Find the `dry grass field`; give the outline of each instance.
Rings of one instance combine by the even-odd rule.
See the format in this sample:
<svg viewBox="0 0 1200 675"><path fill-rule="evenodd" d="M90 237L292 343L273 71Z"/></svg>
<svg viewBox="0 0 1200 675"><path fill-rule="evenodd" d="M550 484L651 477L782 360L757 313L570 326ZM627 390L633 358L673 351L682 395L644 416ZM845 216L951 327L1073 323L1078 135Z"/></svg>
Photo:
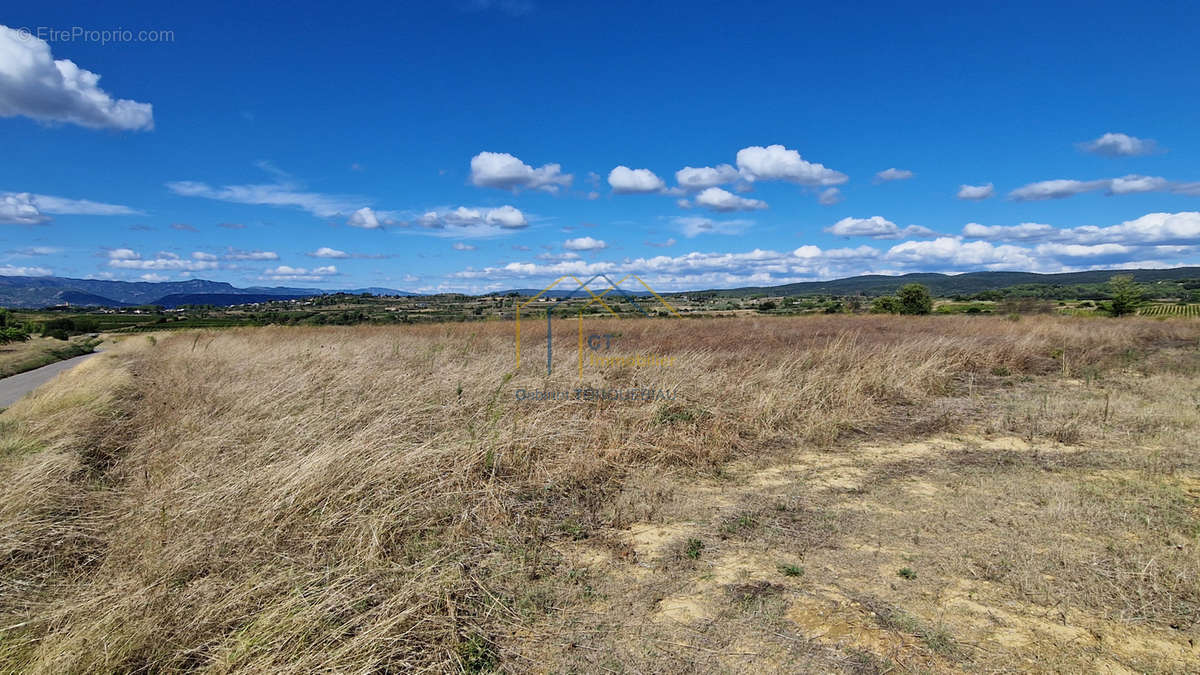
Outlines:
<svg viewBox="0 0 1200 675"><path fill-rule="evenodd" d="M280 672L911 672L1004 671L1196 672L1200 665L1200 322L1145 319L825 316L821 317L588 321L585 331L616 334L640 351L673 354L678 364L659 373L627 367L585 379L592 386L669 388L673 401L516 401L515 390L576 387L574 323L556 332L554 375L546 376L544 334L525 337L526 363L514 374L512 325L495 323L375 328L268 328L128 338L0 414L0 672L265 671Z"/></svg>

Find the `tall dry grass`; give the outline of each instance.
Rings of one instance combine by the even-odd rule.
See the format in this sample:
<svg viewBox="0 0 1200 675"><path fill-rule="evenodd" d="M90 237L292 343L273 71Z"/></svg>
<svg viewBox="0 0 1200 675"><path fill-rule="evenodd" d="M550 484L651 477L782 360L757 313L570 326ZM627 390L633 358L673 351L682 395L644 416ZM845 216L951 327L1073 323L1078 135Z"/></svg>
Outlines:
<svg viewBox="0 0 1200 675"><path fill-rule="evenodd" d="M533 357L514 375L511 324L465 324L392 328L271 328L183 334L122 354L107 355L87 372L3 414L7 434L36 444L2 459L0 668L47 672L203 669L292 671L450 669L487 666L532 622L565 601L554 542L570 535L563 522L592 518L619 527L624 516L608 502L630 472L641 470L709 471L727 460L801 443L831 444L847 433L886 429L891 421L964 386L967 373L1058 371L1065 352L1070 367L1121 367L1123 354L1152 345L1197 343L1195 323L1041 318L1016 322L966 317L824 317L800 319L594 321L586 331L616 333L630 350L676 354L678 367L653 375L629 367L584 380L604 387L652 386L676 391L676 400L647 403L567 401L517 402L515 389L573 389L577 335L567 322L556 336L554 375ZM97 393L58 413L47 400L73 388ZM526 333L524 349L544 359L544 338ZM85 375L112 379L112 388L77 379ZM519 661L506 664L517 671L537 666Z"/></svg>

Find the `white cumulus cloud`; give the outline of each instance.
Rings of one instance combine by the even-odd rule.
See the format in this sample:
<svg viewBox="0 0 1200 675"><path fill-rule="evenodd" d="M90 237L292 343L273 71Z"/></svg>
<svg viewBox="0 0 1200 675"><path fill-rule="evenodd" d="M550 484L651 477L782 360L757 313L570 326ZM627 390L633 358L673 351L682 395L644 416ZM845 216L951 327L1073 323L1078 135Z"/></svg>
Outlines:
<svg viewBox="0 0 1200 675"><path fill-rule="evenodd" d="M957 198L965 200L975 200L975 201L987 199L994 195L994 185L990 182L983 185L975 185L961 184L957 194Z"/></svg>
<svg viewBox="0 0 1200 675"><path fill-rule="evenodd" d="M666 185L655 173L648 169L632 169L621 165L613 168L608 177L608 182L614 193L623 194L655 193L665 191Z"/></svg>
<svg viewBox="0 0 1200 675"><path fill-rule="evenodd" d="M607 248L607 242L587 236L584 237L569 239L563 243L563 248L572 251L592 251L601 250Z"/></svg>
<svg viewBox="0 0 1200 675"><path fill-rule="evenodd" d="M695 198L695 204L720 212L726 212L744 210L756 210L768 208L766 202L760 200L740 197L718 187L709 187L698 194Z"/></svg>
<svg viewBox="0 0 1200 675"><path fill-rule="evenodd" d="M1077 144L1082 151L1109 157L1119 157L1145 155L1154 153L1158 149L1155 141L1147 139L1142 139L1122 133L1108 132L1096 139Z"/></svg>
<svg viewBox="0 0 1200 675"><path fill-rule="evenodd" d="M1180 244L1195 245L1200 244L1200 212L1189 212L1167 213L1158 212L1144 215L1136 219L1105 227L1085 226L1063 229L1053 239L1067 242L1087 244L1097 243L1150 244Z"/></svg>
<svg viewBox="0 0 1200 675"><path fill-rule="evenodd" d="M902 170L893 167L879 172L875 175L877 182L888 182L898 180L906 180L914 177L914 173L909 170Z"/></svg>
<svg viewBox="0 0 1200 675"><path fill-rule="evenodd" d="M386 224L391 224L391 220L387 215L383 215L368 207L363 207L353 212L347 220L347 224L351 226L366 229L377 229Z"/></svg>
<svg viewBox="0 0 1200 675"><path fill-rule="evenodd" d="M830 206L841 202L843 198L839 189L835 187L829 187L819 193L818 202L822 205Z"/></svg>
<svg viewBox="0 0 1200 675"><path fill-rule="evenodd" d="M1070 228L1056 228L1047 224L1025 223L1014 226L987 226L971 223L963 227L963 235L969 238L1008 241L1025 240L1087 245L1100 244L1145 245L1165 245L1169 244L1200 245L1200 212L1160 213L1146 214L1136 219L1109 226L1088 225Z"/></svg>
<svg viewBox="0 0 1200 675"><path fill-rule="evenodd" d="M1009 198L1018 201L1036 201L1065 198L1084 193L1103 190L1109 195L1119 195L1152 192L1173 192L1187 195L1191 184L1181 183L1173 183L1161 177L1131 174L1122 177L1087 181L1068 179L1056 179L1031 183L1016 189L1009 193Z"/></svg>
<svg viewBox="0 0 1200 675"><path fill-rule="evenodd" d="M555 194L561 187L569 187L573 179L573 175L562 173L560 164L548 164L536 169L510 154L484 151L474 156L470 162L470 179L475 186L490 187L515 191L522 188L537 189Z"/></svg>
<svg viewBox="0 0 1200 675"><path fill-rule="evenodd" d="M1165 178L1139 175L1129 175L1124 177L1112 179L1108 186L1108 192L1114 195L1161 191L1169 187L1169 183Z"/></svg>
<svg viewBox="0 0 1200 675"><path fill-rule="evenodd" d="M332 265L313 268L294 267L286 265L281 265L277 267L265 270L260 278L275 281L318 281L338 274L337 267Z"/></svg>
<svg viewBox="0 0 1200 675"><path fill-rule="evenodd" d="M1102 189L1109 185L1109 180L1082 181L1069 179L1056 179L1027 184L1010 192L1008 197L1017 201L1035 201L1066 198L1081 193Z"/></svg>
<svg viewBox="0 0 1200 675"><path fill-rule="evenodd" d="M24 116L43 122L76 124L84 127L124 130L151 130L154 124L151 104L124 99L115 99L98 86L100 75L80 68L70 60L53 58L49 45L37 37L0 25L0 117Z"/></svg>
<svg viewBox="0 0 1200 675"><path fill-rule="evenodd" d="M736 162L740 173L747 182L773 180L782 180L812 187L824 187L840 185L848 181L848 177L842 173L828 168L818 163L809 162L803 159L798 151L777 144L768 146L751 146L739 150L736 156Z"/></svg>
<svg viewBox="0 0 1200 675"><path fill-rule="evenodd" d="M962 234L966 237L976 239L999 240L1040 240L1052 235L1059 230L1050 225L1029 222L1013 226L988 226L977 223L968 223L963 227Z"/></svg>
<svg viewBox="0 0 1200 675"><path fill-rule="evenodd" d="M843 218L825 230L830 233L839 236L859 236L880 239L892 239L904 237L924 237L936 235L933 231L922 226L912 225L902 228L890 221L880 216L873 216L868 218Z"/></svg>
<svg viewBox="0 0 1200 675"><path fill-rule="evenodd" d="M173 253L162 251L158 252L153 258L144 258L136 251L126 248L119 248L108 251L108 265L112 268L152 271L185 271L190 272L217 269L219 264L212 259L200 258L185 259Z"/></svg>
<svg viewBox="0 0 1200 675"><path fill-rule="evenodd" d="M484 219L487 224L491 224L498 225L505 228L523 228L528 224L526 218L522 212L516 208L510 205L505 205L500 207L488 210L484 215Z"/></svg>
<svg viewBox="0 0 1200 675"><path fill-rule="evenodd" d="M42 213L33 201L32 196L28 193L7 193L0 196L0 223L5 224L30 225L47 222L50 218Z"/></svg>
<svg viewBox="0 0 1200 675"><path fill-rule="evenodd" d="M349 253L329 247L321 247L308 254L311 257L323 258L342 259L351 257Z"/></svg>
<svg viewBox="0 0 1200 675"><path fill-rule="evenodd" d="M15 266L8 264L0 265L0 276L27 276L31 277L48 276L52 276L52 270L44 267L36 266Z"/></svg>
<svg viewBox="0 0 1200 675"><path fill-rule="evenodd" d="M929 241L905 241L894 246L883 255L886 261L903 264L916 269L955 269L968 268L993 270L1010 269L1035 270L1042 267L1028 249L1010 245L997 246L985 241L966 242L956 237L939 237Z"/></svg>
<svg viewBox="0 0 1200 675"><path fill-rule="evenodd" d="M1035 249L1035 253L1060 258L1088 258L1122 256L1127 255L1133 251L1131 247L1116 243L1096 244L1070 244L1049 243L1038 245Z"/></svg>
<svg viewBox="0 0 1200 675"><path fill-rule="evenodd" d="M1101 244L1117 244L1133 246L1166 245L1200 245L1200 212L1185 212L1171 213L1158 212L1146 214L1136 219L1109 226L1088 225L1069 228L1056 228L1048 224L1024 223L1014 226L987 226L971 223L963 227L963 235L968 238L1005 241L1039 241L1063 244L1094 245Z"/></svg>
<svg viewBox="0 0 1200 675"><path fill-rule="evenodd" d="M524 213L509 204L495 208L459 206L453 209L438 209L430 210L415 220L417 225L435 231L441 236L480 238L493 237L527 227L528 220Z"/></svg>
<svg viewBox="0 0 1200 675"><path fill-rule="evenodd" d="M699 190L735 182L740 178L739 171L729 164L721 164L715 167L694 167L686 166L675 173L677 185L686 190Z"/></svg>

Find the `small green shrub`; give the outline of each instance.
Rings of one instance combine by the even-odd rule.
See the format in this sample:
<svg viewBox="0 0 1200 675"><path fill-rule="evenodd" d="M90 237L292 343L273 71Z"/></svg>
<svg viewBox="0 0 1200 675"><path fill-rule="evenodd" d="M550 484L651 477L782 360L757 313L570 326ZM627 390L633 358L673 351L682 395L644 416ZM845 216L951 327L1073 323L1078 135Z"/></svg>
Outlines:
<svg viewBox="0 0 1200 675"><path fill-rule="evenodd" d="M689 407L681 405L674 405L664 404L657 409L654 420L657 425L670 425L678 423L696 422L708 418L710 413L702 409Z"/></svg>
<svg viewBox="0 0 1200 675"><path fill-rule="evenodd" d="M728 535L736 535L743 531L754 529L758 524L756 518L751 514L742 514L727 521L721 525L720 530L723 536Z"/></svg>
<svg viewBox="0 0 1200 675"><path fill-rule="evenodd" d="M578 522L570 519L560 523L560 529L574 540L580 540L587 539L589 535L587 528Z"/></svg>
<svg viewBox="0 0 1200 675"><path fill-rule="evenodd" d="M803 567L793 564L780 564L778 569L784 576L797 577L804 575L804 571Z"/></svg>
<svg viewBox="0 0 1200 675"><path fill-rule="evenodd" d="M499 664L499 658L494 648L485 636L478 634L473 634L459 644L458 655L461 661L463 672L472 674L493 672Z"/></svg>
<svg viewBox="0 0 1200 675"><path fill-rule="evenodd" d="M869 311L876 314L885 313L900 313L900 304L898 300L895 296L882 296L875 299L872 303Z"/></svg>

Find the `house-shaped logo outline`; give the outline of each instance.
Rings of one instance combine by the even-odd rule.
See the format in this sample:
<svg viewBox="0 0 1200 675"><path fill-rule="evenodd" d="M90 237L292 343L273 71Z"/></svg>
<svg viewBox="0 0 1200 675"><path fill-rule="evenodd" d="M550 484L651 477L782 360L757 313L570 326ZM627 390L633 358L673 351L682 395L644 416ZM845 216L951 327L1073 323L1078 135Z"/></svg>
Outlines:
<svg viewBox="0 0 1200 675"><path fill-rule="evenodd" d="M585 282L573 275L564 275L517 307L515 312L516 334L515 344L516 356L516 367L519 371L521 360L521 309L536 301L564 280L570 279L577 283L577 288L547 307L547 375L552 374L552 318L554 309L563 302L574 297L582 289L592 298L580 307L578 315L579 324L579 376L582 377L583 354L583 330L582 326L583 310L594 303L598 303L617 319L622 317L604 301L604 296L612 292L622 293L641 314L648 317L649 315L636 301L631 293L620 286L632 277L664 307L677 318L682 318L678 311L637 275L629 273L614 283L606 273L597 273ZM610 285L598 295L587 285L601 278Z"/></svg>

